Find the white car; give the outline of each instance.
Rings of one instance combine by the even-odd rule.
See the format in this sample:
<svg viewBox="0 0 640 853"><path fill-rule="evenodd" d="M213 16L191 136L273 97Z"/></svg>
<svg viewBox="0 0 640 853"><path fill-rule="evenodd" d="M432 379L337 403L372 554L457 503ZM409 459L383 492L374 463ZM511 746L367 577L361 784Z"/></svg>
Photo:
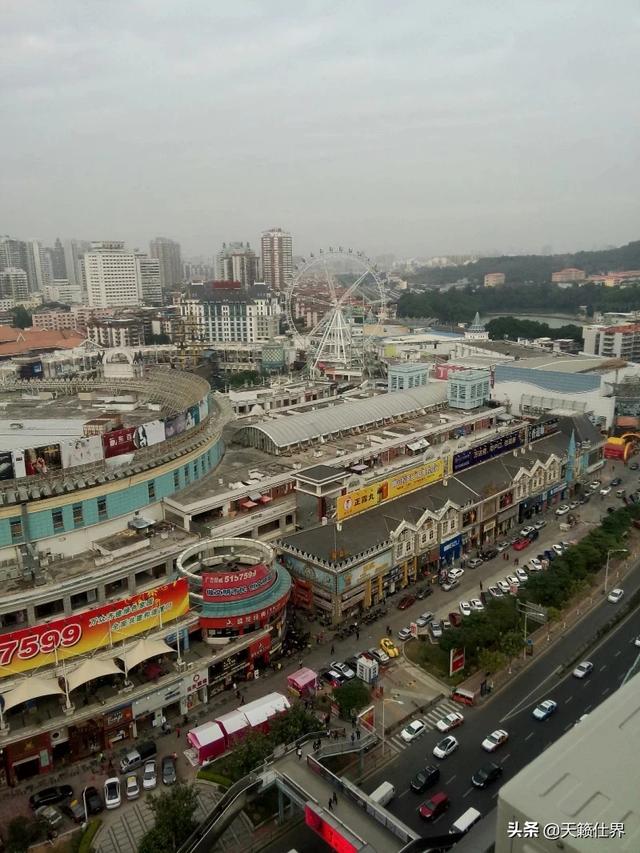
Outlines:
<svg viewBox="0 0 640 853"><path fill-rule="evenodd" d="M400 733L402 739L407 743L411 743L425 732L426 728L424 721L420 720L414 720L406 727Z"/></svg>
<svg viewBox="0 0 640 853"><path fill-rule="evenodd" d="M514 575L509 575L506 579L510 586L510 587L514 587L514 585L517 589L520 585L520 582L518 578Z"/></svg>
<svg viewBox="0 0 640 853"><path fill-rule="evenodd" d="M150 790L155 788L157 784L157 766L155 760L150 760L145 763L143 773L142 782L143 790Z"/></svg>
<svg viewBox="0 0 640 853"><path fill-rule="evenodd" d="M330 663L330 668L342 674L345 678L350 680L355 678L355 673L347 664L335 661Z"/></svg>
<svg viewBox="0 0 640 853"><path fill-rule="evenodd" d="M497 583L499 590L505 595L509 594L511 590L510 584L505 580L499 580Z"/></svg>
<svg viewBox="0 0 640 853"><path fill-rule="evenodd" d="M448 714L436 723L436 728L441 732L445 733L461 725L464 721L464 716L458 712L453 712Z"/></svg>
<svg viewBox="0 0 640 853"><path fill-rule="evenodd" d="M589 484L589 488L593 491L597 490L600 486L602 481L596 480L594 481L593 481Z"/></svg>
<svg viewBox="0 0 640 853"><path fill-rule="evenodd" d="M407 640L412 637L412 633L410 627L404 627L398 630L397 636L399 640L403 641Z"/></svg>
<svg viewBox="0 0 640 853"><path fill-rule="evenodd" d="M432 612L428 611L420 615L416 620L416 625L420 628L425 628L433 621L434 615Z"/></svg>
<svg viewBox="0 0 640 853"><path fill-rule="evenodd" d="M556 509L555 514L557 516L562 516L566 514L570 511L570 509L569 505L563 504Z"/></svg>
<svg viewBox="0 0 640 853"><path fill-rule="evenodd" d="M459 610L462 616L470 616L472 611L469 602L465 601L459 601Z"/></svg>
<svg viewBox="0 0 640 853"><path fill-rule="evenodd" d="M561 544L553 544L552 547L553 551L559 556L562 556L565 550Z"/></svg>
<svg viewBox="0 0 640 853"><path fill-rule="evenodd" d="M515 574L520 584L525 584L528 580L528 575L526 571L522 568L518 568L515 570Z"/></svg>
<svg viewBox="0 0 640 853"><path fill-rule="evenodd" d="M640 635L638 636L636 636L634 640L634 644L636 647L640 647Z"/></svg>
<svg viewBox="0 0 640 853"><path fill-rule="evenodd" d="M536 558L529 559L529 565L531 569L535 572L541 571L543 567L542 568L542 563L540 559Z"/></svg>
<svg viewBox="0 0 640 853"><path fill-rule="evenodd" d="M607 599L608 602L616 604L620 602L620 601L624 595L624 590L620 588L615 588L608 594Z"/></svg>
<svg viewBox="0 0 640 853"><path fill-rule="evenodd" d="M546 526L546 520L538 520L534 525L535 529L539 531L545 526Z"/></svg>
<svg viewBox="0 0 640 853"><path fill-rule="evenodd" d="M510 543L506 541L502 541L496 545L496 548L500 553L504 551L510 547Z"/></svg>
<svg viewBox="0 0 640 853"><path fill-rule="evenodd" d="M610 494L611 490L611 486L606 486L600 489L600 495L602 496L606 496Z"/></svg>
<svg viewBox="0 0 640 853"><path fill-rule="evenodd" d="M520 534L519 534L521 538L527 538L531 533L535 531L535 527L533 526L525 526L525 527L521 529Z"/></svg>
<svg viewBox="0 0 640 853"><path fill-rule="evenodd" d="M471 599L469 603L472 611L479 612L485 610L484 605L480 599L475 598Z"/></svg>
<svg viewBox="0 0 640 853"><path fill-rule="evenodd" d="M456 738L450 735L441 740L433 749L433 755L438 758L443 759L450 755L458 748L459 744Z"/></svg>
<svg viewBox="0 0 640 853"><path fill-rule="evenodd" d="M537 720L544 721L555 712L557 708L557 703L553 700L548 699L540 703L534 710L532 715Z"/></svg>
<svg viewBox="0 0 640 853"><path fill-rule="evenodd" d="M448 571L447 578L449 581L458 580L464 575L464 569L460 568L453 568Z"/></svg>
<svg viewBox="0 0 640 853"><path fill-rule="evenodd" d="M105 809L113 809L119 807L121 803L120 780L116 777L111 777L106 780L104 784L104 793Z"/></svg>
<svg viewBox="0 0 640 853"><path fill-rule="evenodd" d="M129 774L126 778L126 796L128 800L135 799L139 798L140 792L138 778L136 774Z"/></svg>
<svg viewBox="0 0 640 853"><path fill-rule="evenodd" d="M484 750L488 752L493 752L501 745L507 741L509 736L506 730L495 730L483 740L481 745Z"/></svg>
<svg viewBox="0 0 640 853"><path fill-rule="evenodd" d="M442 637L443 631L443 627L439 621L434 621L430 624L429 628L434 639L438 639Z"/></svg>
<svg viewBox="0 0 640 853"><path fill-rule="evenodd" d="M580 679L583 679L593 671L593 663L589 661L584 661L579 664L575 668L572 673L573 676Z"/></svg>
<svg viewBox="0 0 640 853"><path fill-rule="evenodd" d="M489 594L494 598L499 598L504 597L503 591L497 586L490 586L488 589Z"/></svg>

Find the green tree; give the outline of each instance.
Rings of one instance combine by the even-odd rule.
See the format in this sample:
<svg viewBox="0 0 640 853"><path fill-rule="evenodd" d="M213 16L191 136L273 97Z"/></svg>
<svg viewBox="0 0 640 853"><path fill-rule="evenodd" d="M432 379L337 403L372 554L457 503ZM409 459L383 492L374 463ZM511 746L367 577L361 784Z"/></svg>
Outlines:
<svg viewBox="0 0 640 853"><path fill-rule="evenodd" d="M24 329L32 326L32 316L30 312L25 309L21 304L11 309L12 319L12 323L14 327Z"/></svg>
<svg viewBox="0 0 640 853"><path fill-rule="evenodd" d="M523 636L519 633L512 631L501 637L499 641L501 651L509 658L514 658L522 649L524 643Z"/></svg>
<svg viewBox="0 0 640 853"><path fill-rule="evenodd" d="M198 805L195 786L180 782L168 789L150 797L147 801L154 818L154 826L143 837L139 845L138 853L175 853L197 827L194 815Z"/></svg>
<svg viewBox="0 0 640 853"><path fill-rule="evenodd" d="M45 837L46 833L46 828L42 821L21 815L18 815L10 821L7 829L6 844L7 853L25 853L31 845Z"/></svg>
<svg viewBox="0 0 640 853"><path fill-rule="evenodd" d="M486 649L481 649L478 656L478 664L480 669L488 673L493 673L500 669L505 665L507 658L503 652Z"/></svg>
<svg viewBox="0 0 640 853"><path fill-rule="evenodd" d="M340 716L345 719L349 719L353 712L357 711L367 705L370 701L370 689L361 680L356 678L342 685L334 690L334 697L340 711Z"/></svg>
<svg viewBox="0 0 640 853"><path fill-rule="evenodd" d="M274 744L270 738L260 732L251 732L221 761L221 772L223 772L235 781L240 779L264 763L265 759L273 752Z"/></svg>
<svg viewBox="0 0 640 853"><path fill-rule="evenodd" d="M319 730L322 726L315 714L308 712L301 703L296 703L287 713L275 719L271 725L269 733L269 739L274 744L289 744L306 734Z"/></svg>

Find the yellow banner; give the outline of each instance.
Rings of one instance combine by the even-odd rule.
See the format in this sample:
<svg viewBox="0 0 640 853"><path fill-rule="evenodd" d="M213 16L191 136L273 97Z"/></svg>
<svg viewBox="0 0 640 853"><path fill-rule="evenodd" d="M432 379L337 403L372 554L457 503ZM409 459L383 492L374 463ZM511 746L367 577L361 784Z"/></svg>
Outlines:
<svg viewBox="0 0 640 853"><path fill-rule="evenodd" d="M337 498L337 520L343 520L349 518L378 505L390 499L398 497L431 484L443 478L444 472L444 461L440 459L420 464L377 483L359 488Z"/></svg>

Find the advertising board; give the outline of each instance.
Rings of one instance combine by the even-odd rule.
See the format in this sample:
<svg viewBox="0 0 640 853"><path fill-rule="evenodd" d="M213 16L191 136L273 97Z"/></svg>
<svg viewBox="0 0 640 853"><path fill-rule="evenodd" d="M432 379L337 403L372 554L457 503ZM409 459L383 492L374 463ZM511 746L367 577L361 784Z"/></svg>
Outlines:
<svg viewBox="0 0 640 853"><path fill-rule="evenodd" d="M398 497L429 485L443 478L444 464L442 459L437 459L421 464L388 478L388 499Z"/></svg>
<svg viewBox="0 0 640 853"><path fill-rule="evenodd" d="M90 436L83 436L73 439L68 439L61 442L60 447L62 466L64 469L76 466L103 461L103 447L100 435L92 435Z"/></svg>
<svg viewBox="0 0 640 853"><path fill-rule="evenodd" d="M528 434L528 443L550 435L558 431L559 425L558 427L559 422L558 418L550 418L542 422L529 425L527 430Z"/></svg>
<svg viewBox="0 0 640 853"><path fill-rule="evenodd" d="M188 579L182 578L148 591L81 612L76 615L52 620L47 623L0 635L0 678L5 677L55 663L137 635L176 619L188 612L189 606Z"/></svg>
<svg viewBox="0 0 640 853"><path fill-rule="evenodd" d="M496 457L511 450L518 448L522 445L522 440L520 432L514 432L504 436L499 436L475 447L460 452L454 455L453 460L453 472L456 473L475 465Z"/></svg>
<svg viewBox="0 0 640 853"><path fill-rule="evenodd" d="M252 597L257 593L269 588L276 581L276 572L264 564L258 564L250 567L246 567L234 572L205 572L201 573L202 581L202 594L204 602L233 602Z"/></svg>
<svg viewBox="0 0 640 853"><path fill-rule="evenodd" d="M136 449L134 438L136 431L136 427L127 427L125 428L111 431L106 433L102 436L102 440L105 458L110 458L129 453L133 453Z"/></svg>
<svg viewBox="0 0 640 853"><path fill-rule="evenodd" d="M444 460L438 459L417 465L396 474L377 483L365 486L342 495L337 500L337 519L342 520L354 516L387 500L399 497L429 485L442 479L444 472Z"/></svg>
<svg viewBox="0 0 640 853"><path fill-rule="evenodd" d="M449 671L449 677L452 677L456 673L464 669L465 665L465 652L464 648L453 648L450 650Z"/></svg>
<svg viewBox="0 0 640 853"><path fill-rule="evenodd" d="M60 450L60 445L57 443L30 448L24 450L25 458L24 462L26 475L29 476L49 473L51 471L60 470L62 466Z"/></svg>

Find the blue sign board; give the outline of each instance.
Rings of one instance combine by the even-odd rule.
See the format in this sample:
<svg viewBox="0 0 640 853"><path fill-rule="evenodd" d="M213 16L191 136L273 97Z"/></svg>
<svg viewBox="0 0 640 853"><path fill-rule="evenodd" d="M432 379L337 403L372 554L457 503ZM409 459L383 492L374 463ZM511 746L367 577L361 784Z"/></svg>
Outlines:
<svg viewBox="0 0 640 853"><path fill-rule="evenodd" d="M440 545L440 555L442 559L446 558L449 553L453 550L460 550L462 543L462 538L460 533L457 536L450 540Z"/></svg>
<svg viewBox="0 0 640 853"><path fill-rule="evenodd" d="M503 436L497 437L475 447L460 452L454 455L453 460L453 472L456 473L505 453L522 445L521 433L519 431Z"/></svg>

